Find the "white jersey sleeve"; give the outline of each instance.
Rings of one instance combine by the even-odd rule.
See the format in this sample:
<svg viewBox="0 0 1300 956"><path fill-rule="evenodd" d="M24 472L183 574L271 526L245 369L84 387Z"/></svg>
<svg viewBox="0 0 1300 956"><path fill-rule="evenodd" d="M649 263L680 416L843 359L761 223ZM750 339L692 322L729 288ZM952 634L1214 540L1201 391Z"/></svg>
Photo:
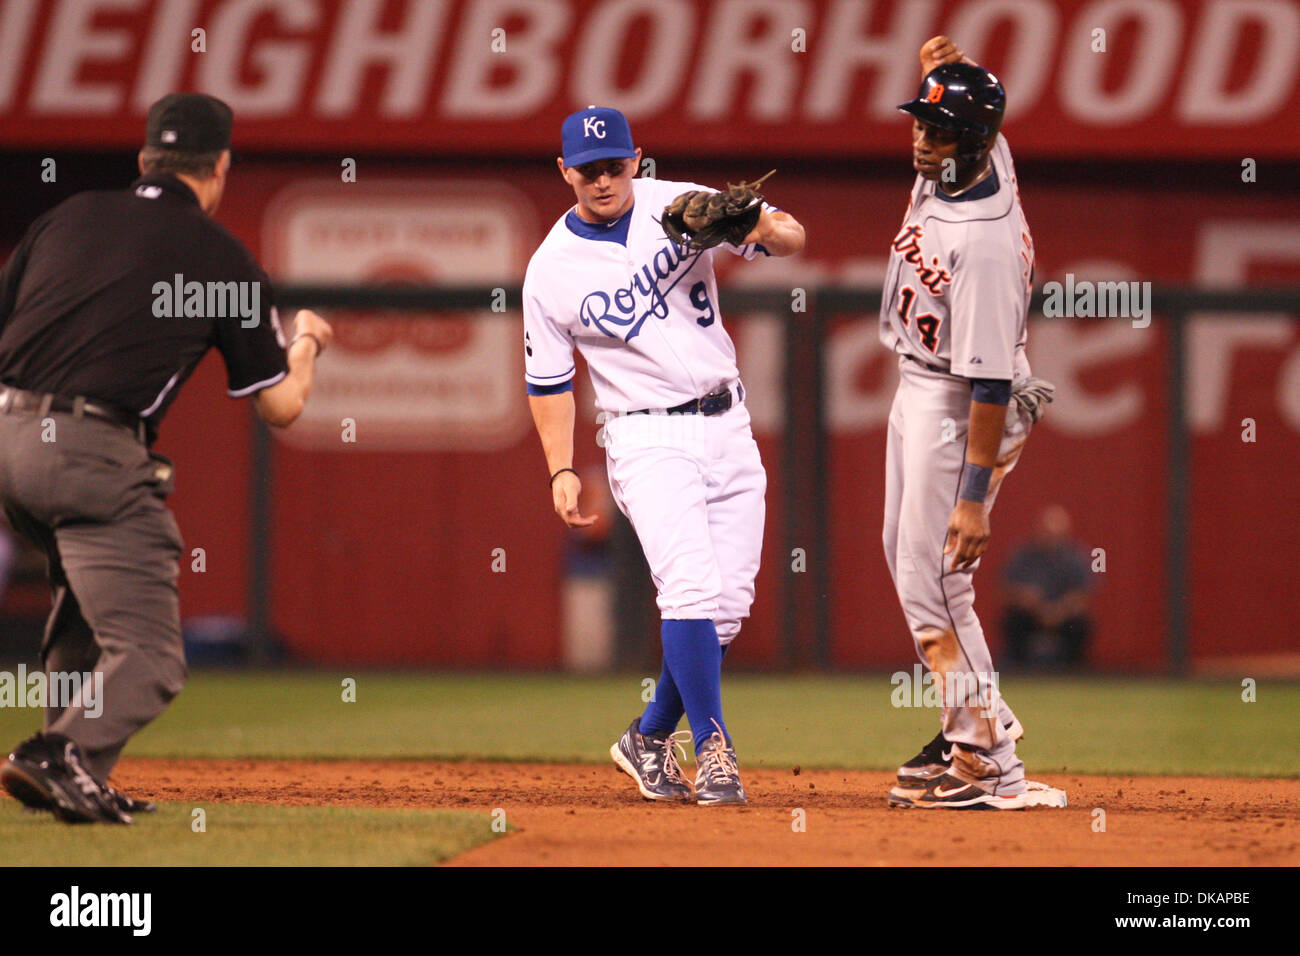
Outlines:
<svg viewBox="0 0 1300 956"><path fill-rule="evenodd" d="M545 388L561 385L571 380L575 372L574 353L575 344L570 334L555 321L538 288L538 283L530 268L526 276L523 289L524 346L525 352L525 379L529 385Z"/></svg>

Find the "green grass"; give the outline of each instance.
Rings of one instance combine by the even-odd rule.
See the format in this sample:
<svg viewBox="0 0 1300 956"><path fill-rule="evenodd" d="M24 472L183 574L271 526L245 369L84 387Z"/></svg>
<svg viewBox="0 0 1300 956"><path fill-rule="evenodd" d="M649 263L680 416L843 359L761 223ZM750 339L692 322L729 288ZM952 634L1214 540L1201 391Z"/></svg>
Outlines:
<svg viewBox="0 0 1300 956"><path fill-rule="evenodd" d="M283 807L205 803L205 832L193 832L192 804L162 804L156 814L140 815L132 827L70 826L57 822L50 813L27 813L14 800L0 803L0 866L88 866L422 866L435 864L494 837L487 814L451 811L381 810L328 807Z"/></svg>
<svg viewBox="0 0 1300 956"><path fill-rule="evenodd" d="M196 674L165 715L131 741L127 754L176 757L442 758L604 762L610 742L642 708L640 674L585 679L548 675L478 675L292 672ZM1032 772L1067 770L1092 773L1300 776L1300 756L1295 729L1300 723L1300 683L1260 682L1255 703L1241 701L1242 687L1232 682L1006 677L1001 686L1029 732L1020 749ZM729 675L723 681L727 719L743 761L750 765L889 769L907 757L938 728L935 709L893 708L888 674L835 677ZM30 710L0 708L0 741L17 741L36 729L39 717ZM356 677L356 702L343 703L341 682L345 675Z"/></svg>
<svg viewBox="0 0 1300 956"><path fill-rule="evenodd" d="M551 676L292 672L196 673L169 711L130 742L131 756L183 757L428 758L606 762L609 743L641 708L641 675L579 678ZM1085 773L1300 776L1295 728L1300 725L1300 684L1260 682L1255 703L1244 703L1238 683L1157 680L1005 678L1002 687L1029 732L1020 749L1032 774L1067 770ZM54 865L430 865L493 838L489 817L466 811L285 807L205 803L206 833L192 832L191 804L163 804L156 815L141 815L133 827L66 827L47 814L25 814L15 801L0 800L0 866L29 865L33 859ZM838 677L732 675L724 680L724 702L743 765L891 769L933 734L939 718L936 709L892 708L889 674ZM20 741L38 727L40 715L32 710L0 707L0 743ZM342 701L343 677L356 678L356 702Z"/></svg>

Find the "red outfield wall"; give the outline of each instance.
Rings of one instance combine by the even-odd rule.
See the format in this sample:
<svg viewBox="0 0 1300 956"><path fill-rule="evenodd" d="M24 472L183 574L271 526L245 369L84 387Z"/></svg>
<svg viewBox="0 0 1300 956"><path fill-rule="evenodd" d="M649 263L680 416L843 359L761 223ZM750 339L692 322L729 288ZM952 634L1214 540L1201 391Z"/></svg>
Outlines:
<svg viewBox="0 0 1300 956"><path fill-rule="evenodd" d="M134 149L148 103L170 89L202 89L235 107L237 164L221 216L283 280L518 283L529 253L573 198L550 165L562 115L592 101L624 107L658 176L719 183L764 172L757 155L780 156L771 196L808 225L809 247L798 259L727 266L722 310L739 348L750 405L771 475L768 546L753 619L736 651L741 662L776 660L777 594L790 558L780 553L781 336L774 318L727 311L725 287L743 282L809 288L828 282L877 283L907 198L907 122L893 108L916 90L916 46L943 31L1001 76L1010 91L1007 125L1038 254L1038 282L1074 275L1235 286L1300 279L1300 201L1288 190L1300 152L1300 3L1223 0L718 0L0 0L0 147L52 155L85 148ZM275 444L273 592L276 622L296 651L326 661L552 666L558 659L559 586L566 532L553 515L523 395L519 316L490 313L449 320L339 317L339 335L306 418ZM1000 500L978 605L990 623L997 609L992 574L1046 502L1066 504L1087 547L1105 549L1107 571L1099 577L1097 661L1156 665L1164 631L1164 354L1160 325L1137 330L1122 319L1035 323L1029 349L1037 371L1058 383L1058 399ZM1191 330L1193 652L1201 654L1294 649L1297 604L1288 568L1265 537L1295 525L1294 472L1300 461L1300 350L1293 315L1197 322ZM869 317L843 317L829 342L832 553L807 556L830 564L837 663L891 665L912 659L879 547L885 417L894 376ZM247 595L248 404L224 401L219 361L211 358L177 402L159 446L178 460L176 508L189 546L205 548L207 571L182 574L186 613L243 612ZM580 424L579 459L599 462L594 415ZM1133 160L1202 159L1172 172ZM340 182L343 158L357 159L357 182ZM267 158L285 150L316 157L293 163ZM1255 160L1257 182L1242 182L1243 160ZM1254 420L1257 441L1242 442L1243 419ZM743 157L711 165L690 156Z"/></svg>
<svg viewBox="0 0 1300 956"><path fill-rule="evenodd" d="M551 665L558 657L558 590L566 532L550 511L544 468L523 397L519 317L485 314L490 322L401 318L343 319L307 418L275 442L275 620L296 650L329 661ZM979 580L979 608L990 622L998 605L992 576L1044 503L1065 503L1087 548L1104 548L1106 572L1098 575L1098 662L1157 664L1164 639L1164 342L1159 320L1144 330L1125 320L1037 320L1031 330L1030 355L1037 372L1058 383L1058 399L999 500L992 549ZM1190 329L1190 415L1194 427L1192 647L1198 654L1294 649L1288 562L1276 560L1265 540L1294 500L1292 475L1300 457L1300 348L1293 316L1198 320ZM239 168L221 218L249 240L276 276L301 280L403 277L516 283L530 250L567 203L566 187L550 169L440 169L436 180L363 168L357 184L341 184L326 163ZM1031 181L1021 187L1037 245L1039 281L1077 276L1237 284L1300 280L1300 202L1256 195L1247 184L1215 193ZM771 194L808 226L809 247L799 259L726 265L722 308L738 347L751 408L771 475L768 541L756 607L736 659L753 663L776 661L779 576L791 563L780 554L781 482L778 437L784 398L779 324L773 316L728 313L725 288L745 283L809 287L825 282L875 283L906 201L908 170L888 182L782 173ZM879 544L883 483L884 424L895 372L875 338L874 315L839 319L828 342L828 409L832 434L832 550L807 559L830 561L837 663L892 664L910 656ZM177 508L189 545L208 549L208 572L184 574L188 614L242 607L246 513L245 406L222 399L218 359L186 389L160 442L179 461ZM659 175L722 181L733 167L663 165ZM593 412L578 425L579 460L601 461ZM1256 443L1240 440L1246 417L1256 421ZM504 549L505 573L492 571L496 548ZM355 443L344 440L345 418L355 423Z"/></svg>

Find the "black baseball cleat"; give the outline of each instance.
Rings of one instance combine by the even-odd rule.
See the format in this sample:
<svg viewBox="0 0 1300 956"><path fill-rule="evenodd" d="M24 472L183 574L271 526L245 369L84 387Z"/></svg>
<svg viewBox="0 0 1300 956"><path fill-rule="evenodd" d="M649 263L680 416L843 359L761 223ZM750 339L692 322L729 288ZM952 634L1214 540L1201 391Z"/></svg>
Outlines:
<svg viewBox="0 0 1300 956"><path fill-rule="evenodd" d="M646 800L661 801L692 802L692 791L682 776L676 752L685 753L681 740L690 738L689 732L682 731L677 734L641 734L638 717L634 719L622 736L611 746L610 753L616 765L634 779L641 794Z"/></svg>
<svg viewBox="0 0 1300 956"><path fill-rule="evenodd" d="M1013 810L1024 809L1028 804L1025 793L997 797L975 784L961 779L948 772L921 784L899 785L890 790L888 801L890 807L961 810Z"/></svg>
<svg viewBox="0 0 1300 956"><path fill-rule="evenodd" d="M105 783L102 787L120 810L128 814L153 813L157 809L156 804L150 801L132 797L114 787L109 783Z"/></svg>
<svg viewBox="0 0 1300 956"><path fill-rule="evenodd" d="M706 741L697 755L697 776L695 782L696 802L700 805L746 804L747 797L739 776L736 753L719 730Z"/></svg>
<svg viewBox="0 0 1300 956"><path fill-rule="evenodd" d="M126 824L133 823L131 816L120 808L104 787L85 767L79 746L65 735L40 733L20 744L0 769L0 782L9 793L29 808L51 810L56 818L66 823L100 822Z"/></svg>
<svg viewBox="0 0 1300 956"><path fill-rule="evenodd" d="M0 784L29 811L52 811L56 804L49 787L43 786L23 769L34 763L45 769L52 760L48 746L42 734L38 733L17 746L0 769Z"/></svg>
<svg viewBox="0 0 1300 956"><path fill-rule="evenodd" d="M896 776L899 783L905 785L918 786L947 772L952 763L952 746L941 732L923 747L919 753L899 767ZM1020 740L1024 735L1023 727L1016 718L1009 724L1005 725L1006 734L1014 741Z"/></svg>
<svg viewBox="0 0 1300 956"><path fill-rule="evenodd" d="M907 784L915 786L923 786L925 782L946 773L951 763L951 747L941 731L915 756L900 766L896 775L900 784Z"/></svg>

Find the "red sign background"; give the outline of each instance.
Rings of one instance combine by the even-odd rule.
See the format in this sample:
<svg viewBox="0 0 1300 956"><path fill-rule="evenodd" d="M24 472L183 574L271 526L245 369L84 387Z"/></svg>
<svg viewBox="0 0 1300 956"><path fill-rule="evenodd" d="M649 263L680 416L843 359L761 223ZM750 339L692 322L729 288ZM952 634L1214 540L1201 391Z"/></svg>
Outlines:
<svg viewBox="0 0 1300 956"><path fill-rule="evenodd" d="M554 156L561 117L592 102L625 109L648 155L757 153L860 157L892 153L901 122L895 106L914 95L918 78L917 49L927 37L945 32L1003 79L1009 95L1008 130L1023 156L1293 158L1300 149L1300 6L1292 2L1242 3L1231 0L1020 0L1011 3L965 0L375 0L0 0L0 145L54 150L85 144L128 147L138 144L148 103L175 89L191 89L221 96L236 110L238 151L312 150L347 156L399 153Z"/></svg>
<svg viewBox="0 0 1300 956"><path fill-rule="evenodd" d="M353 451L321 453L276 447L273 592L276 623L296 651L329 662L553 666L559 660L559 594L567 532L552 513L539 445L533 435L490 453ZM1045 504L1058 501L1071 510L1082 545L1104 550L1106 571L1096 576L1096 663L1156 667L1165 645L1165 340L1159 317L1145 330L1126 320L1034 320L1028 350L1036 372L1058 383L1058 401L1034 436L994 513L992 549L977 579L978 608L996 644L999 568ZM1194 654L1294 650L1295 599L1288 564L1273 553L1300 456L1300 344L1293 316L1198 320L1189 330L1191 416L1194 429L1191 622ZM1208 194L1194 184L1153 194L1145 184L1099 186L1043 182L1030 175L1020 184L1036 242L1040 282L1064 275L1236 284L1300 279L1300 201L1230 184ZM772 197L807 225L810 246L795 260L728 264L722 280L724 317L735 339L771 484L767 543L754 614L737 647L737 661L761 665L778 661L780 576L791 571L781 535L779 340L771 317L728 311L725 288L741 283L770 283L788 297L790 286L879 279L888 242L904 210L909 176L905 168L895 177L870 182L848 173L774 179ZM808 553L808 562L828 561L833 587L834 660L841 665L897 665L912 657L880 548L885 414L892 387L891 360L875 340L874 315L841 318L828 341L832 532L830 554ZM185 391L163 430L161 448L178 460L178 491L174 502L188 546L207 548L208 570L182 573L187 615L244 607L247 456L246 404L223 400L219 361L211 360ZM257 249L269 201L293 181L320 174L323 163L239 167L220 217ZM572 199L554 170L440 166L440 177L510 183L536 202L534 244ZM585 374L580 372L579 462L602 460ZM720 182L735 170L731 165L660 169L661 175ZM1242 442L1242 421L1255 421L1256 442ZM497 547L507 556L505 574L491 569ZM411 176L363 167L367 176Z"/></svg>

